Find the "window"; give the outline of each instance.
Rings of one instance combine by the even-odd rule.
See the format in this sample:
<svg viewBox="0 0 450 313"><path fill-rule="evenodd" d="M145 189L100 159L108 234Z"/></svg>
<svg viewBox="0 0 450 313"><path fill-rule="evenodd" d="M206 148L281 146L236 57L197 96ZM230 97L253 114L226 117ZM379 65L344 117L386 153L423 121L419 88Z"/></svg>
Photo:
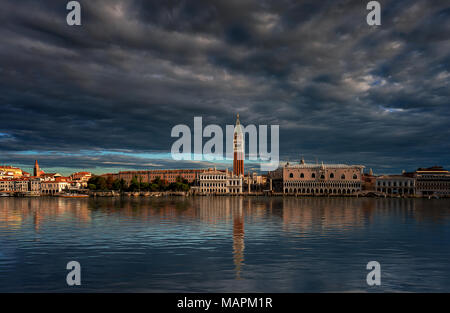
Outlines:
<svg viewBox="0 0 450 313"><path fill-rule="evenodd" d="M326 178L325 177L323 174L319 177L322 179Z"/></svg>
<svg viewBox="0 0 450 313"><path fill-rule="evenodd" d="M353 179L357 179L357 175L355 173L353 176Z"/></svg>
<svg viewBox="0 0 450 313"><path fill-rule="evenodd" d="M341 177L341 179L345 179L346 178L344 174L342 174Z"/></svg>
<svg viewBox="0 0 450 313"><path fill-rule="evenodd" d="M334 178L334 174L332 172L329 176L330 178Z"/></svg>
<svg viewBox="0 0 450 313"><path fill-rule="evenodd" d="M291 178L293 178L293 173L290 173L289 176Z"/></svg>
<svg viewBox="0 0 450 313"><path fill-rule="evenodd" d="M304 173L301 173L300 176L300 178L304 178Z"/></svg>
<svg viewBox="0 0 450 313"><path fill-rule="evenodd" d="M312 173L311 177L314 178L315 178L315 173Z"/></svg>

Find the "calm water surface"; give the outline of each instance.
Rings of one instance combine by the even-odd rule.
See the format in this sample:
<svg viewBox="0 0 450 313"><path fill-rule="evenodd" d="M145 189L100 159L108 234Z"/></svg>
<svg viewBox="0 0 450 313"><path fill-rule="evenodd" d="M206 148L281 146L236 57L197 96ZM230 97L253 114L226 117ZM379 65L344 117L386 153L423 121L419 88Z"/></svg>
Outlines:
<svg viewBox="0 0 450 313"><path fill-rule="evenodd" d="M0 292L79 292L87 291L110 292L296 292L397 291L450 292L450 200L342 198L269 198L200 197L196 198L114 199L14 198L0 198ZM82 271L82 286L69 288L66 283L66 264L72 260L79 261ZM369 287L366 283L366 264L373 260L380 262L382 272L381 287Z"/></svg>

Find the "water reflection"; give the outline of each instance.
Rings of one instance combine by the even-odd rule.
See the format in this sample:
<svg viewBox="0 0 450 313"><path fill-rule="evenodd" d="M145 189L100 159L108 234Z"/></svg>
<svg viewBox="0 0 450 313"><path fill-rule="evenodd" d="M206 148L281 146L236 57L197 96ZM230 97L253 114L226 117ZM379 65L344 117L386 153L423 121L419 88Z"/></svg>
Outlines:
<svg viewBox="0 0 450 313"><path fill-rule="evenodd" d="M245 247L244 238L244 220L242 204L242 199L239 199L237 208L233 208L233 258L235 266L236 275L236 279L240 279L241 271L241 266L244 260L244 251Z"/></svg>
<svg viewBox="0 0 450 313"><path fill-rule="evenodd" d="M198 291L225 290L231 286L238 291L294 290L310 291L311 285L300 284L296 281L290 282L292 276L301 281L313 271L305 272L306 267L331 268L341 263L350 269L354 258L360 258L364 262L370 255L372 248L392 259L393 265L402 263L418 253L421 260L432 260L450 254L448 250L432 250L435 241L441 246L448 240L448 227L450 212L450 200L343 198L292 198L194 197L190 198L152 198L130 199L0 198L0 263L5 264L1 272L10 271L11 279L22 259L31 264L41 264L40 254L71 256L75 250L83 257L95 259L104 258L105 254L115 256L109 260L119 273L128 272L119 278L137 276L136 280L127 283L131 285L147 286L151 280L159 283L155 290L178 290L173 281L180 280L179 284L189 286L194 278L181 278L206 274ZM254 283L263 277L269 281L268 272L278 273L271 279L279 284L256 288ZM140 281L142 275L127 267L130 262L148 274L148 280ZM445 277L444 264L438 263L430 272ZM106 287L110 274L105 273L103 280ZM61 250L64 245L72 248L71 252ZM429 250L426 255L421 255L424 246ZM17 286L17 291L26 290L24 286ZM97 260L98 272L102 263ZM41 242L35 246L29 242Z"/></svg>

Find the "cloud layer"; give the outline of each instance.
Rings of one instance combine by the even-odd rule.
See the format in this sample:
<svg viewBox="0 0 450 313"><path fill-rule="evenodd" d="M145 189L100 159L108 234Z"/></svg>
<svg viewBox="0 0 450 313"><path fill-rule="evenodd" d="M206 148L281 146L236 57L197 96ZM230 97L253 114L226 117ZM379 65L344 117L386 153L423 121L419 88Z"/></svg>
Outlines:
<svg viewBox="0 0 450 313"><path fill-rule="evenodd" d="M102 0L80 1L82 8L82 26L72 28L66 24L67 9L61 1L7 1L2 2L0 38L0 163L29 164L37 157L44 167L56 167L64 169L88 168L97 172L130 168L180 167L199 166L172 162L167 154L174 139L170 137L171 128L178 124L193 125L193 116L202 116L205 124L231 125L238 111L244 124L280 124L280 153L283 160L295 161L302 155L307 159L363 164L380 172L390 172L437 164L450 167L450 125L450 8L447 1L380 1L382 9L382 26L370 28L366 23L366 1L264 1L258 0L134 1Z"/></svg>

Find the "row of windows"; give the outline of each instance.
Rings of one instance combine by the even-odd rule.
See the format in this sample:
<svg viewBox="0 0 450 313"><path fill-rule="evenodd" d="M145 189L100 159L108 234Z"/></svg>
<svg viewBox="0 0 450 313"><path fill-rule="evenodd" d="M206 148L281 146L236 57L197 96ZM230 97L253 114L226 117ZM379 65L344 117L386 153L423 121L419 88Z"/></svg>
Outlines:
<svg viewBox="0 0 450 313"><path fill-rule="evenodd" d="M377 190L378 192L387 193L392 194L390 193L403 194L414 194L414 189L412 188L400 188L396 189L392 188L378 188Z"/></svg>
<svg viewBox="0 0 450 313"><path fill-rule="evenodd" d="M351 187L360 188L361 184L362 183L350 183L332 182L328 182L324 183L320 182L286 182L284 185L288 187L330 187L335 188L333 187L342 188Z"/></svg>
<svg viewBox="0 0 450 313"><path fill-rule="evenodd" d="M213 192L220 193L238 193L243 192L238 188L232 188L228 189L224 188L201 188L200 191L206 193L215 193Z"/></svg>
<svg viewBox="0 0 450 313"><path fill-rule="evenodd" d="M201 178L199 179L226 179L226 175L203 175L199 177Z"/></svg>
<svg viewBox="0 0 450 313"><path fill-rule="evenodd" d="M426 185L422 185L417 187L417 189L423 190L426 189L432 190L435 189L450 190L450 186L443 184L428 184Z"/></svg>
<svg viewBox="0 0 450 313"><path fill-rule="evenodd" d="M318 188L314 189L305 188L307 189L285 188L285 193L306 194L333 194L337 195L342 194L351 194L356 192L360 190L352 189L320 189Z"/></svg>
<svg viewBox="0 0 450 313"><path fill-rule="evenodd" d="M330 179L334 179L335 177L334 173L330 173L329 176ZM300 178L305 178L305 174L303 173L301 173L300 176ZM311 178L316 178L316 174L314 173L312 173L311 176ZM325 175L323 174L321 174L320 177L320 179L325 179ZM290 178L294 178L294 174L292 173L290 173L289 176ZM346 178L345 174L342 174L341 177L341 179L346 179ZM353 179L357 179L358 177L355 173L353 176Z"/></svg>
<svg viewBox="0 0 450 313"><path fill-rule="evenodd" d="M387 181L389 182L383 181L378 181L377 184L377 186L394 186L394 187L398 186L400 187L404 186L406 187L415 185L413 181L403 181L405 182L399 181L400 182L394 181L395 182Z"/></svg>
<svg viewBox="0 0 450 313"><path fill-rule="evenodd" d="M200 186L214 187L215 186L221 187L230 186L239 186L241 185L241 181L239 180L231 180L227 182L229 183L228 184L224 182L202 182L201 181Z"/></svg>

